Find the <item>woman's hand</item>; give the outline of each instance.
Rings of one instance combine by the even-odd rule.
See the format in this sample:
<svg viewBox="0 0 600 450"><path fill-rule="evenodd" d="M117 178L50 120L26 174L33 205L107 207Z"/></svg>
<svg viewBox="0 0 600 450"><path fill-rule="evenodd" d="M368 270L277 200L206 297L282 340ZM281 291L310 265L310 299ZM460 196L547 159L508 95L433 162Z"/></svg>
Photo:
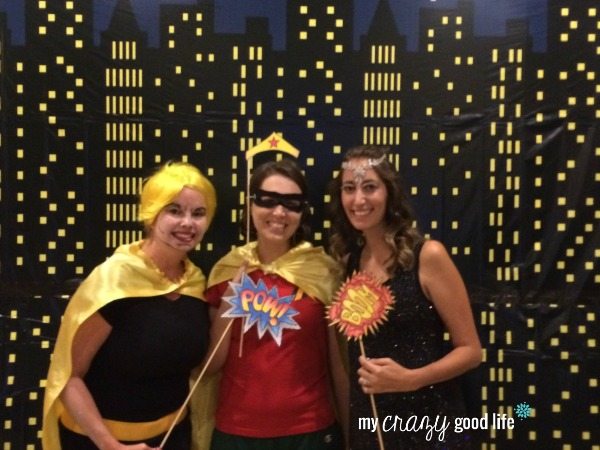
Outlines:
<svg viewBox="0 0 600 450"><path fill-rule="evenodd" d="M378 358L368 359L361 355L359 358L360 367L357 372L359 377L359 382L365 394L373 394L399 392L408 392L416 390L420 387L417 383L414 375L414 371L401 365L390 358Z"/></svg>

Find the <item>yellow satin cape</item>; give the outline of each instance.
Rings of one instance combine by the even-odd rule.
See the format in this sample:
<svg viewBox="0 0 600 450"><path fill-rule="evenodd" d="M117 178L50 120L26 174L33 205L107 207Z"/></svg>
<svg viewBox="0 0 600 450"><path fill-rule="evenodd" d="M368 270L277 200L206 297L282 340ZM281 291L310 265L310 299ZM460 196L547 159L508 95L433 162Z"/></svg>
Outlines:
<svg viewBox="0 0 600 450"><path fill-rule="evenodd" d="M266 273L273 273L282 277L325 305L329 305L341 279L341 269L337 263L325 253L322 247L313 247L311 243L305 241L290 250L272 263L264 264L260 262L257 252L257 242L255 241L235 248L217 262L211 271L208 282L208 287L233 279L244 262L248 263L247 273L259 269ZM217 406L217 395L220 373L207 377L199 383L198 388L192 397L191 404L193 441L192 450L208 450L210 445L210 437L214 423L214 416Z"/></svg>
<svg viewBox="0 0 600 450"><path fill-rule="evenodd" d="M211 271L208 281L208 288L224 281L232 279L245 260L248 264L248 274L254 270L259 269L268 274L273 273L280 276L289 282L297 286L309 295L327 305L331 302L334 291L338 287L341 273L339 265L329 256L325 253L322 247L313 247L311 243L304 241L299 244L274 261L268 264L260 263L257 252L257 242L255 241L234 249L217 262Z"/></svg>
<svg viewBox="0 0 600 450"><path fill-rule="evenodd" d="M158 270L144 254L141 248L142 240L129 244L120 246L107 260L96 267L82 283L70 299L61 323L49 369L46 384L43 413L42 444L45 450L61 450L58 428L58 420L64 408L59 396L71 374L71 347L73 339L80 325L88 318L102 307L115 300L133 297L151 297L176 292L203 300L203 293L205 289L206 279L202 271L188 259L185 260L185 270L181 279L175 283L162 274Z"/></svg>

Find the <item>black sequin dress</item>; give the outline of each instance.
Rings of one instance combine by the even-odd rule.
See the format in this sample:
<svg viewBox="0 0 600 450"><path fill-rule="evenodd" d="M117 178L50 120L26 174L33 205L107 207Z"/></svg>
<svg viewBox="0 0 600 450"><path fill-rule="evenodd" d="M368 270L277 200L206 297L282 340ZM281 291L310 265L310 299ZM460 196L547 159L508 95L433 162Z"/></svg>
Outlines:
<svg viewBox="0 0 600 450"><path fill-rule="evenodd" d="M451 380L408 393L378 394L374 396L386 450L451 449L469 448L470 437L464 432L460 434L454 432L454 418L466 416L460 385L457 380ZM386 282L394 295L395 303L388 315L388 321L381 325L375 334L369 333L363 340L366 356L372 358L388 357L408 368L419 368L441 358L448 350L448 345L443 343L444 324L433 306L423 293L418 278L418 263L411 271L398 270L394 276ZM356 373L359 367L360 346L354 339L349 346L351 387L350 402L350 445L352 450L378 450L379 446L376 431L364 429L367 424L366 419L374 416L369 397L361 391ZM359 252L351 256L348 266L348 275L358 270ZM414 250L417 262L421 246Z"/></svg>

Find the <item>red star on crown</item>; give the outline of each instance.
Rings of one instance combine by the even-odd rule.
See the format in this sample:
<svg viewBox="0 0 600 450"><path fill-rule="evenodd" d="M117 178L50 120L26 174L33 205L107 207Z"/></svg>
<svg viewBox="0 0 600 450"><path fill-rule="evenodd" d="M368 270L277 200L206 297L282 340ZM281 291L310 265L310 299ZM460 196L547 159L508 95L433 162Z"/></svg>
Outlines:
<svg viewBox="0 0 600 450"><path fill-rule="evenodd" d="M278 145L280 141L274 137L272 139L268 141L271 147L269 148L277 148Z"/></svg>

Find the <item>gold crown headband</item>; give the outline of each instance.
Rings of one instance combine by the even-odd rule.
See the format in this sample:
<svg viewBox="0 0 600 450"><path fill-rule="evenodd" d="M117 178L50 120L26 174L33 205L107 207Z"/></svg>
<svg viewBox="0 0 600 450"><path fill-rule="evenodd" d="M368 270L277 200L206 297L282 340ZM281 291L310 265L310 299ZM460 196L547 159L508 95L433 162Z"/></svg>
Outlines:
<svg viewBox="0 0 600 450"><path fill-rule="evenodd" d="M382 163L385 160L386 156L385 154L380 157L375 159L369 158L364 162L359 163L361 164L356 164L350 161L344 161L342 164L342 169L347 170L352 170L354 177L356 183L360 182L364 177L366 173L366 171Z"/></svg>

